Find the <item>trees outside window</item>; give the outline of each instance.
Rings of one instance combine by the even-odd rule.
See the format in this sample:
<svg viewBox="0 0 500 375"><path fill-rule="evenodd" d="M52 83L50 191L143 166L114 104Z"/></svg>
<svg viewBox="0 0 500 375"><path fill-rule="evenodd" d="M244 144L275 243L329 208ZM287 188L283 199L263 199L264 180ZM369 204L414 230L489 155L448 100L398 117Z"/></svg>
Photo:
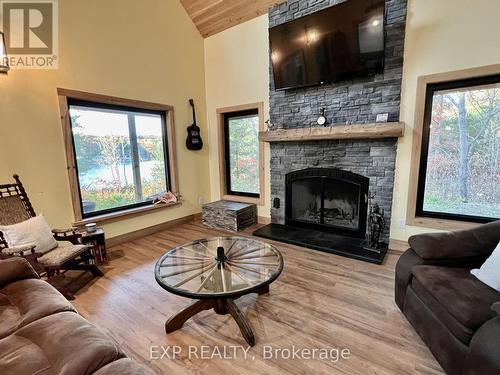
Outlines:
<svg viewBox="0 0 500 375"><path fill-rule="evenodd" d="M260 193L259 168L259 141L258 137L259 129L259 118L258 109L253 109L242 111L224 113L225 158L226 186L228 194L259 198Z"/></svg>
<svg viewBox="0 0 500 375"><path fill-rule="evenodd" d="M68 102L75 157L77 166L77 174L82 208L83 218L148 204L156 197L169 189L169 178L165 119L165 112L88 102L70 99Z"/></svg>
<svg viewBox="0 0 500 375"><path fill-rule="evenodd" d="M417 216L422 216L469 221L485 222L500 218L500 75L427 85L427 90L417 202Z"/></svg>

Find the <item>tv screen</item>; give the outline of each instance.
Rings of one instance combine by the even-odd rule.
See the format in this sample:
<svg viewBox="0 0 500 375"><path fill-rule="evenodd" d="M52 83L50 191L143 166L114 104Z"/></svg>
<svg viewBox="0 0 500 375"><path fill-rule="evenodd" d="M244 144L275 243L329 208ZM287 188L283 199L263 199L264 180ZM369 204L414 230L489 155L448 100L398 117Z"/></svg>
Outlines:
<svg viewBox="0 0 500 375"><path fill-rule="evenodd" d="M274 27L269 30L270 38L271 56L275 86L276 90L283 89L317 85L359 77L383 72L384 64L384 22L385 0L349 0L343 3L330 7L312 14Z"/></svg>

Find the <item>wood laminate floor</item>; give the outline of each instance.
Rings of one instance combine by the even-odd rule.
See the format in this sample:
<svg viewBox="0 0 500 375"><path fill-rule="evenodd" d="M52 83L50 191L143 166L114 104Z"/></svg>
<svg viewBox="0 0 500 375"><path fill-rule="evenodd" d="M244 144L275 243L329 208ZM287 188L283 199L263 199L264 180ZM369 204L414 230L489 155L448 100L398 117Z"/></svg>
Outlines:
<svg viewBox="0 0 500 375"><path fill-rule="evenodd" d="M197 239L229 234L225 232L210 229L195 221L137 240L110 249L110 263L102 267L105 276L91 281L78 291L74 304L80 313L115 339L129 356L148 365L159 374L398 374L443 374L440 367L394 303L394 268L399 255L389 253L383 266L375 265L316 251L270 241L283 253L285 264L283 274L270 286L270 294L259 296L252 294L238 299L237 304L246 315L254 329L257 343L245 357L242 348L248 348L233 319L228 315L222 316L206 310L187 322L182 329L166 336L163 323L173 314L192 301L171 294L157 286L153 271L156 260L171 247ZM316 359L287 359L288 350L305 349L316 349ZM351 358L335 361L335 352L330 349L349 349ZM265 358L270 351L281 350L278 358ZM226 359L217 358L225 348ZM174 347L180 352L174 359L172 351ZM161 348L170 349L168 359ZM308 357L307 351L301 351L302 357ZM328 349L330 359L323 359ZM202 358L214 355L213 359Z"/></svg>

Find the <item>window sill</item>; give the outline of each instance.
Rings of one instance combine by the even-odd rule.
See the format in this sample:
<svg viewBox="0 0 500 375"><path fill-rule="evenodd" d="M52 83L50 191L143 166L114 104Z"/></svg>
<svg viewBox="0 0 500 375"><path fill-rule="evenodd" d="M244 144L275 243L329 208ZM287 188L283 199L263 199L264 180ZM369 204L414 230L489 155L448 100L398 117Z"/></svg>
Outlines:
<svg viewBox="0 0 500 375"><path fill-rule="evenodd" d="M406 219L406 225L411 226L415 226L448 231L453 230L461 230L470 229L481 225L481 223L468 222L442 219L423 217L414 217Z"/></svg>
<svg viewBox="0 0 500 375"><path fill-rule="evenodd" d="M263 205L264 201L262 196L258 198L248 197L236 195L229 195L225 194L222 198L224 200L234 201L244 203L252 203L258 205Z"/></svg>
<svg viewBox="0 0 500 375"><path fill-rule="evenodd" d="M177 201L179 202L161 205L151 205L142 207L134 208L102 215L97 216L88 218L78 221L74 222L73 225L78 227L83 226L89 223L107 223L142 215L159 210L173 208L178 207L182 205L182 201Z"/></svg>

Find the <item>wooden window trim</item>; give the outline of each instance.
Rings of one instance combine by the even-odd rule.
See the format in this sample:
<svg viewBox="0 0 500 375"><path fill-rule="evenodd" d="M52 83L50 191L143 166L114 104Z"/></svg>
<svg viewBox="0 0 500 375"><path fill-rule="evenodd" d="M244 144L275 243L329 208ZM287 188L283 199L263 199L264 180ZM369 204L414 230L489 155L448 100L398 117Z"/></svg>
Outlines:
<svg viewBox="0 0 500 375"><path fill-rule="evenodd" d="M500 64L495 64L486 66L455 71L422 76L418 77L417 86L415 110L412 147L410 166L410 174L406 220L406 225L446 230L452 230L469 229L481 225L480 223L442 219L423 217L416 216L418 186L421 155L421 150L424 122L426 94L427 90L427 85L437 83L461 80L497 74L500 74Z"/></svg>
<svg viewBox="0 0 500 375"><path fill-rule="evenodd" d="M264 205L265 200L264 169L264 143L259 140L259 197L257 198L234 195L229 195L227 192L226 177L225 154L224 120L224 115L228 113L249 110L253 110L257 109L259 121L259 131L264 131L265 127L264 120L264 102L256 102L258 103L253 103L222 108L218 108L216 111L217 117L217 138L219 165L219 172L220 194L221 199L247 203L253 203L259 205Z"/></svg>
<svg viewBox="0 0 500 375"><path fill-rule="evenodd" d="M163 209L169 209L181 206L183 201L177 201L179 202L162 205L151 205L140 207L126 209L111 213L104 214L87 218L80 220L75 221L72 225L79 227L83 226L89 223L109 223L119 221L123 219L129 219L133 217L143 215L149 213L156 212Z"/></svg>
<svg viewBox="0 0 500 375"><path fill-rule="evenodd" d="M68 103L68 98L106 104L126 106L135 108L165 112L168 150L168 164L170 175L170 190L178 196L180 195L178 183L177 164L176 160L175 139L174 107L169 105L141 101L73 90L58 88L57 91L60 114L66 158L67 167L73 210L75 224L82 225L88 222L104 222L116 220L150 212L158 207L154 206L148 206L131 209L126 209L116 212L92 217L84 220L81 208L75 156L73 150L73 145ZM182 202L175 204L159 207L160 208L167 208L178 207Z"/></svg>

